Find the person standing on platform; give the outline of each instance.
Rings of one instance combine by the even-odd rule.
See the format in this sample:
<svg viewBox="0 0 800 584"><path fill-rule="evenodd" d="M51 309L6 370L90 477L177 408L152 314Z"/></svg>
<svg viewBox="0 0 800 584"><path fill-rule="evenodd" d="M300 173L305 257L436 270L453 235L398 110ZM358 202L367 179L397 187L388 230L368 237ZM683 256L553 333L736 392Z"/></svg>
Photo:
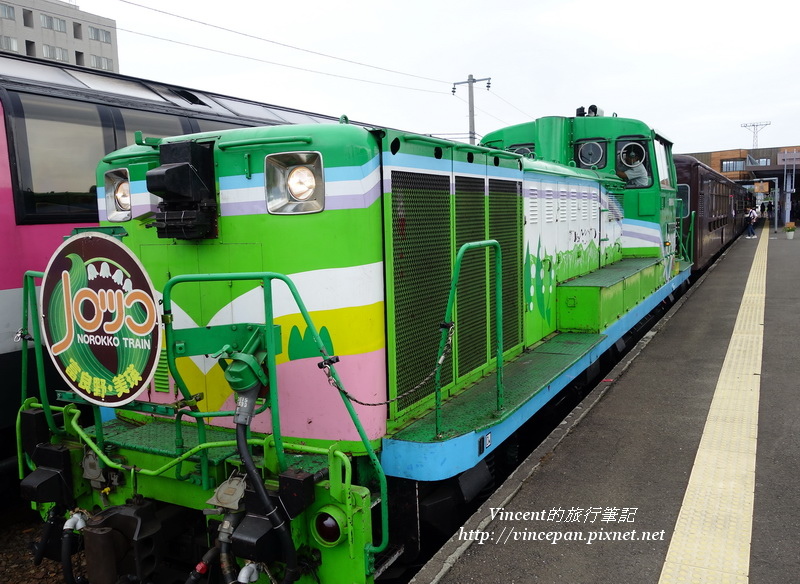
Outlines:
<svg viewBox="0 0 800 584"><path fill-rule="evenodd" d="M747 234L744 238L749 239L757 238L754 228L754 224L757 217L757 214L754 207L748 207L747 215L745 220L747 229Z"/></svg>

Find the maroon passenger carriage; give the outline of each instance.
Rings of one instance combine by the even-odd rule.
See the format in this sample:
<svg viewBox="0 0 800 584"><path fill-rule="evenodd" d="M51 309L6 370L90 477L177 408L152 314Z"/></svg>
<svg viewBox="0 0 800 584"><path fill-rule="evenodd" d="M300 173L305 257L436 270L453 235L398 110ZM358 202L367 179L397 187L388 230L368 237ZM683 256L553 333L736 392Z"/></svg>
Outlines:
<svg viewBox="0 0 800 584"><path fill-rule="evenodd" d="M679 221L690 221L692 212L696 216L692 240L694 264L694 271L704 270L722 250L741 234L745 227L744 219L748 205L754 204L754 195L741 185L734 182L692 156L684 155L674 155L678 184L678 192L684 208L678 212Z"/></svg>

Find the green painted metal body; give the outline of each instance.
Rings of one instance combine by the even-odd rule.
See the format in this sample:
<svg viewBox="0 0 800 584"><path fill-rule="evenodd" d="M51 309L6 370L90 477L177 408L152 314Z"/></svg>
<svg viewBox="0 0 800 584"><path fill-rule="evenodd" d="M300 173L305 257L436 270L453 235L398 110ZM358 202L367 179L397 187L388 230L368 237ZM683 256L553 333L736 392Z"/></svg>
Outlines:
<svg viewBox="0 0 800 584"><path fill-rule="evenodd" d="M77 405L53 406L47 402L45 388L41 387L42 403L33 398L26 399L20 411L39 408L45 412L55 443L67 448L76 468L80 468L86 449L91 450L105 469L117 471L119 478L115 488L101 492L89 487L88 481L74 481L72 494L79 508L112 507L138 497L198 510L207 509L209 496L240 464L234 432L227 428L207 427L204 420L222 416L232 416L234 412L202 412L179 409L197 399L183 381L177 368L172 367L173 376L184 398L182 406L158 409L159 418L141 414L153 410L144 403L135 403L120 408L115 419L103 423L98 406L87 404L72 394L61 394L59 398L80 403L93 410L94 423L85 428ZM277 476L290 466L314 473L324 469L329 479L316 484L314 502L301 517L292 522L292 536L297 547L312 544L309 524L320 510L333 506L343 509L347 530L342 543L333 547L316 545L322 559L316 574L301 578L300 582L335 581L345 572L356 572L349 578L355 582L371 582L375 556L388 546L388 483L375 453L348 399L342 394L342 399L360 433L378 485L378 493L374 498L368 488L354 484L350 458L333 444L325 448L299 444L284 445L277 419L272 434L251 437L247 443L263 452L260 465L267 487L277 490ZM167 357L171 366L178 357L209 353L221 347L241 347L243 353L265 347L268 358L264 368L269 376L267 387L276 386L274 358L281 353L280 329L274 325L247 324L174 330L171 317L165 319ZM270 282L277 279L287 286L298 305L321 355L328 358L328 353L293 283L283 275L268 273L185 275L171 279L165 287L163 298L165 315L172 315L172 289L177 285L215 281L258 280L264 282L266 313L271 316ZM376 503L380 506L380 529L378 542L372 540L372 507ZM24 465L34 469L30 459L21 451L21 437L18 441L20 477L24 476ZM34 295L26 295L23 311L26 316L37 305ZM333 363L328 363L326 372L338 386L342 387ZM271 411L278 412L277 391L270 393ZM63 426L58 426L53 413L60 413L64 420ZM32 272L25 277L30 282L43 274ZM38 338L38 328L34 327L33 341ZM192 418L193 423L182 421L183 417Z"/></svg>
<svg viewBox="0 0 800 584"><path fill-rule="evenodd" d="M67 446L78 470L84 451L91 451L105 471L122 480L104 493L75 473L74 493L80 507L113 507L136 495L198 511L208 508L214 489L241 467L229 418L234 417L233 394L259 383L266 388L247 441L269 489L288 468L329 474L314 485L314 502L291 521L292 541L317 568L300 582L373 582L375 558L390 545L386 442L434 444L529 418L561 387L597 358L607 330L667 282L674 271L674 168L651 165L652 185L629 190L614 173L614 144L636 139L655 160L657 135L639 121L620 119L546 118L490 134L480 147L386 129L369 130L344 124L243 129L138 142L103 159L97 175L124 169L128 172L135 206L123 239L162 293L165 367L145 399L119 408L114 419L105 421L97 406L85 429L76 405L48 405L44 390L25 407L44 409L54 442ZM160 151L189 140L213 151L214 202L218 205L214 237L196 240L158 237L156 198L147 192L147 173L161 166ZM307 163L317 159L326 200L321 210L281 214L270 207L271 181L282 169ZM328 504L346 516L346 537L337 545L324 545L314 534L315 515ZM610 149L604 162L582 168L575 164L577 144L603 136ZM35 304L32 274L26 289L25 323ZM527 143L536 151L535 159L507 150ZM440 327L454 321L453 331Z"/></svg>
<svg viewBox="0 0 800 584"><path fill-rule="evenodd" d="M558 287L559 315L559 328L563 331L598 333L607 328L653 292L656 288L656 278L657 268L663 268L658 259L640 258L623 260L611 266L607 266L589 274L566 282Z"/></svg>

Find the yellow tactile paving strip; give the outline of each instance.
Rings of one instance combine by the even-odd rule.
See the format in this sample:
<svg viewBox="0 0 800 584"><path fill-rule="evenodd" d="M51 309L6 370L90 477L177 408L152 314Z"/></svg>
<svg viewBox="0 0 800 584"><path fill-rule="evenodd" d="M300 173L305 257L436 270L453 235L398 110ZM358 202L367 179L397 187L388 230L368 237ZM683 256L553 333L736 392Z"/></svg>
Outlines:
<svg viewBox="0 0 800 584"><path fill-rule="evenodd" d="M768 236L760 238L728 349L714 394L693 468L659 582L663 584L727 583L748 584L755 476L756 452L765 297Z"/></svg>

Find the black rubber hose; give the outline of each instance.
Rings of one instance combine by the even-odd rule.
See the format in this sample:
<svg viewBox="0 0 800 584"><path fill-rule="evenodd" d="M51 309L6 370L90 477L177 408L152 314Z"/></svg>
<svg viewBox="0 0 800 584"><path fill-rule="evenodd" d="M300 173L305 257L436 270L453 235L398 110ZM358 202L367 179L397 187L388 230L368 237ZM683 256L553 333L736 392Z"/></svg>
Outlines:
<svg viewBox="0 0 800 584"><path fill-rule="evenodd" d="M212 546L206 553L187 579L185 584L194 584L200 581L204 575L208 572L209 568L220 558L220 548L216 546ZM203 570L199 572L198 567Z"/></svg>
<svg viewBox="0 0 800 584"><path fill-rule="evenodd" d="M72 549L72 543L75 536L70 530L65 530L62 532L61 545L61 563L64 580L66 584L77 584L73 572L71 553Z"/></svg>
<svg viewBox="0 0 800 584"><path fill-rule="evenodd" d="M238 575L236 572L237 565L231 553L231 546L230 542L220 542L220 567L222 572L224 584L236 584L238 579Z"/></svg>
<svg viewBox="0 0 800 584"><path fill-rule="evenodd" d="M41 538L34 546L34 565L39 567L44 556L50 538L54 535L53 532L56 528L56 524L63 525L64 521L62 517L63 511L58 505L49 511L47 522L43 529Z"/></svg>
<svg viewBox="0 0 800 584"><path fill-rule="evenodd" d="M270 500L265 487L255 466L247 446L246 435L247 425L239 423L236 429L237 445L239 454L243 462L248 477L252 486L266 510L266 515L279 537L283 551L283 556L286 567L283 584L289 584L295 581L299 575L297 567L297 556L290 530L283 518L279 516L279 512Z"/></svg>

